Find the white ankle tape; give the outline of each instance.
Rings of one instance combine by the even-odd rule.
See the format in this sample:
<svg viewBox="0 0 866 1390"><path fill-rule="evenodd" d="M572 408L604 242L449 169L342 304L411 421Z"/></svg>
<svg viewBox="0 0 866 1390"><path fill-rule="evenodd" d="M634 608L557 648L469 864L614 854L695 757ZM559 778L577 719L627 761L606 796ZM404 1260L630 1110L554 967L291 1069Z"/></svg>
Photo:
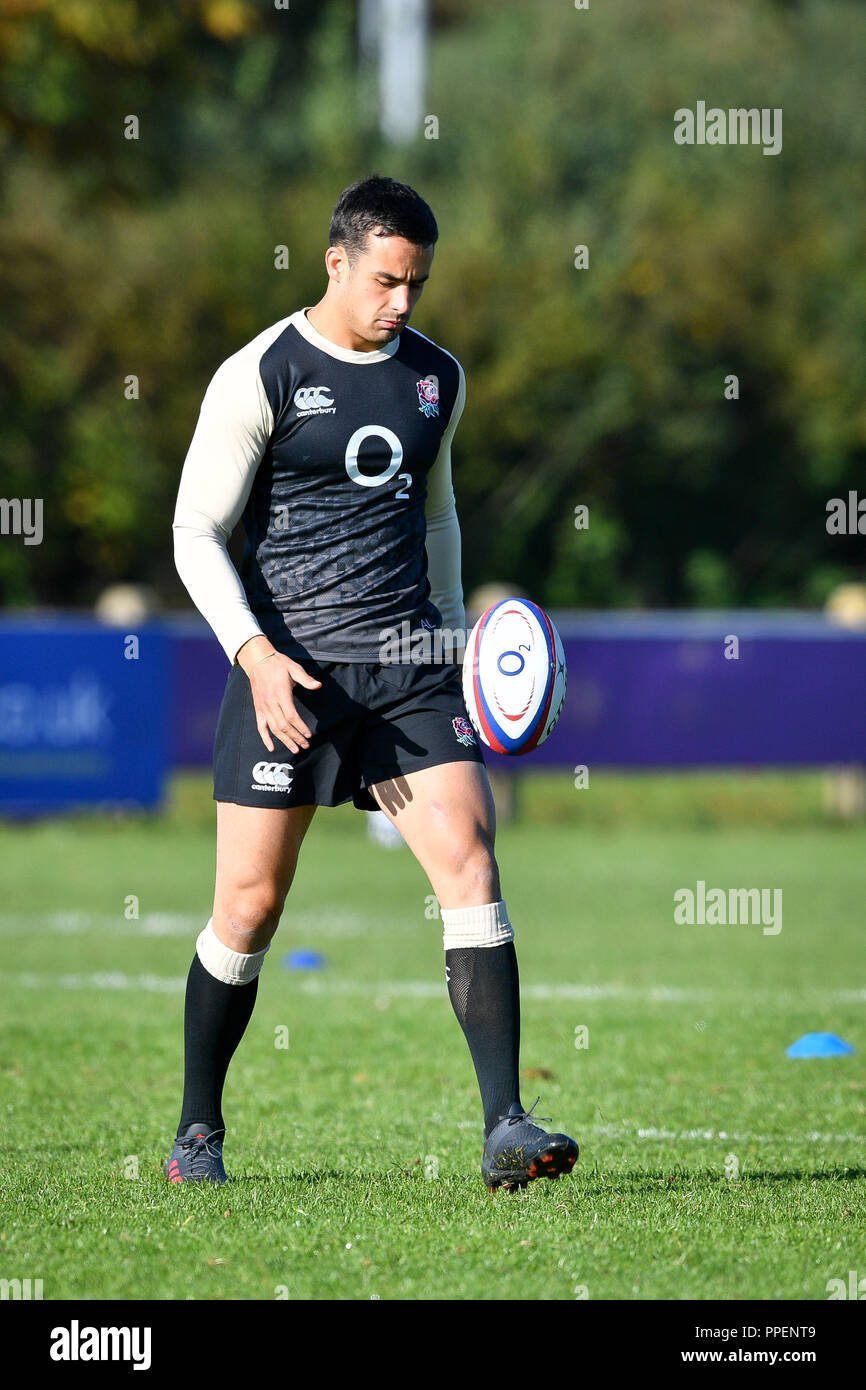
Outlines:
<svg viewBox="0 0 866 1390"><path fill-rule="evenodd" d="M454 909L440 909L443 923L443 944L445 950L469 947L495 947L513 940L514 932L509 920L505 902L501 900L495 903Z"/></svg>
<svg viewBox="0 0 866 1390"><path fill-rule="evenodd" d="M270 949L269 945L259 952L246 954L234 951L225 945L215 934L211 918L197 939L196 950L202 965L213 977L227 984L238 985L247 984L257 977L261 970L266 953Z"/></svg>

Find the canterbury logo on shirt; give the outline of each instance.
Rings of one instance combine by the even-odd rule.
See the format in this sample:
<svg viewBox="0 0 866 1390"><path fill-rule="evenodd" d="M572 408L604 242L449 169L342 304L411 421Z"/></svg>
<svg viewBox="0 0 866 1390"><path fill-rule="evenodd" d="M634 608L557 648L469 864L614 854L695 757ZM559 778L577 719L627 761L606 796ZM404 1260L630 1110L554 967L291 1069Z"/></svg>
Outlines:
<svg viewBox="0 0 866 1390"><path fill-rule="evenodd" d="M300 415L323 414L334 414L336 409L333 399L328 394L331 388L327 386L301 387L294 395L294 403Z"/></svg>

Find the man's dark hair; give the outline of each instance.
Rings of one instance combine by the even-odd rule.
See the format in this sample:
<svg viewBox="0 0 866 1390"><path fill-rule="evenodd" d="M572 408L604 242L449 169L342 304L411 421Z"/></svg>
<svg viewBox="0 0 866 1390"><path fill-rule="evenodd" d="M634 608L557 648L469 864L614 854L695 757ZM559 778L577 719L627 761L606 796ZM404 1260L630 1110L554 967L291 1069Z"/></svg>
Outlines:
<svg viewBox="0 0 866 1390"><path fill-rule="evenodd" d="M423 247L432 245L438 240L438 227L432 210L413 188L388 177L374 175L348 186L341 194L334 209L329 230L330 245L344 247L352 263L365 249L367 234L372 231L379 236L399 236L415 245Z"/></svg>

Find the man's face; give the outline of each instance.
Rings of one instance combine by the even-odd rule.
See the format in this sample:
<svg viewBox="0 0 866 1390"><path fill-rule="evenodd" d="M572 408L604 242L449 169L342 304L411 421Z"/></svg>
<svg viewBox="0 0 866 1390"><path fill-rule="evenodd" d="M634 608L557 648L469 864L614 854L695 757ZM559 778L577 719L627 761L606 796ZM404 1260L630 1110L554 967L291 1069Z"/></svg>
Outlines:
<svg viewBox="0 0 866 1390"><path fill-rule="evenodd" d="M394 339L408 321L429 274L434 252L433 246L422 248L400 237L378 237L370 231L364 250L353 263L346 262L346 273L340 284L340 308L348 327L361 341L380 346Z"/></svg>

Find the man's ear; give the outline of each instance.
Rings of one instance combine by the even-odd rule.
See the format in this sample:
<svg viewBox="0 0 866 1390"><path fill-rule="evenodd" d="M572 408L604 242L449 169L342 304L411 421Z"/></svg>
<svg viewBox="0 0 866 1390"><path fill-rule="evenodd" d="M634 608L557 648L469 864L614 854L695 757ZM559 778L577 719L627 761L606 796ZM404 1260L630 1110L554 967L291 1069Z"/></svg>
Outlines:
<svg viewBox="0 0 866 1390"><path fill-rule="evenodd" d="M337 283L344 283L348 270L348 260L344 248L337 246L330 246L325 255L325 264L329 279Z"/></svg>

